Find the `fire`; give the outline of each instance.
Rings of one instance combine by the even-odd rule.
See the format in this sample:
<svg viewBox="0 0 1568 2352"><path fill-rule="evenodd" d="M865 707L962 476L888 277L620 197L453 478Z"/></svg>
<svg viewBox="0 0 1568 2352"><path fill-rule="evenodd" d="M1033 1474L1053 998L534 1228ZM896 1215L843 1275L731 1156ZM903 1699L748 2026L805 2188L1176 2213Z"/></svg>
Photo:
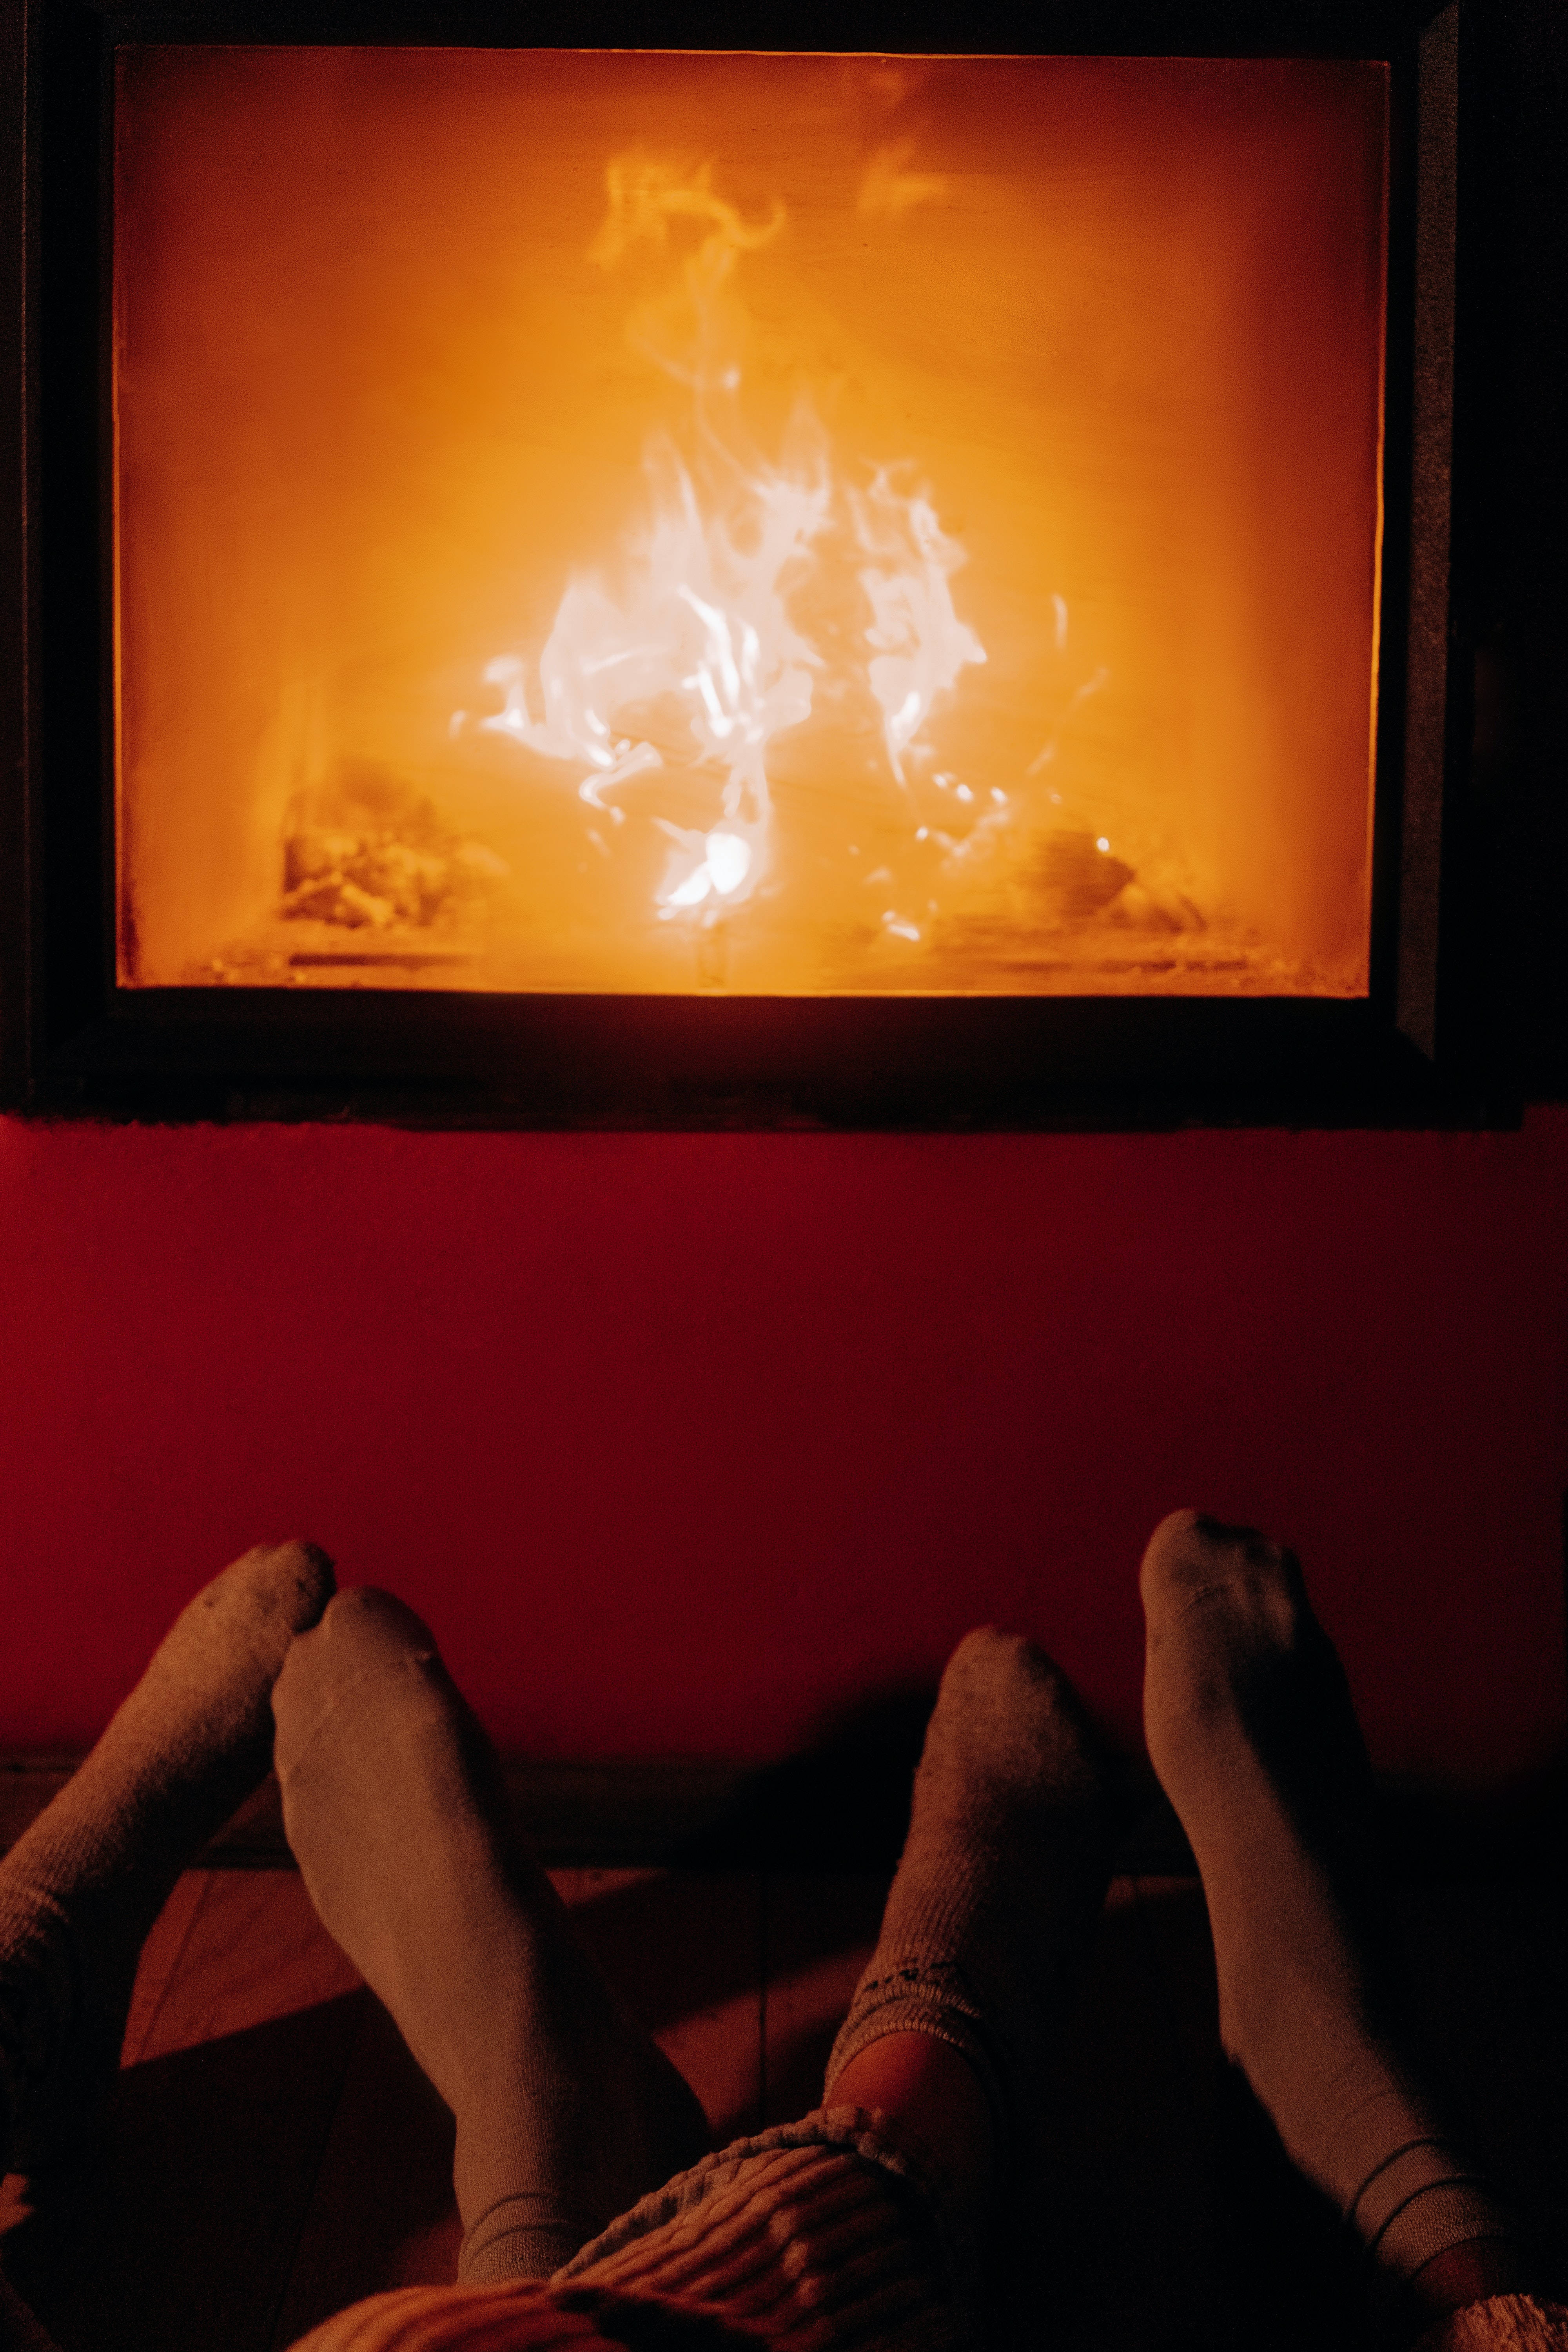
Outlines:
<svg viewBox="0 0 1568 2352"><path fill-rule="evenodd" d="M651 435L643 456L648 509L609 563L570 578L532 675L519 653L498 656L483 673L503 699L479 726L574 771L577 797L619 829L634 815L657 826L671 845L654 897L658 919L710 925L767 887L775 865L777 814L766 763L774 739L813 716L815 685L868 698L879 710L891 782L908 795L907 762L936 706L986 651L954 609L950 582L965 560L922 483L900 487L898 465L839 466L804 390L776 458L753 446L741 416L741 341L731 289L738 262L782 235L787 217L782 203L752 220L714 189L710 165L685 173L639 152L614 158L606 167L607 215L588 256L599 268L654 267L655 289L631 312L627 336L637 352L691 394L685 446L664 430ZM941 192L941 184L896 176L902 152L868 182L870 207L900 210ZM672 814L671 785L688 816L692 788L712 799L710 822L696 826ZM921 928L892 908L882 918L889 935L918 943ZM823 622L858 595L855 624L846 631Z"/></svg>
<svg viewBox="0 0 1568 2352"><path fill-rule="evenodd" d="M957 619L947 579L964 561L962 549L942 532L935 511L925 496L900 498L882 470L866 495L849 494L858 543L874 561L858 573L874 616L864 635L877 652L868 665L868 683L884 714L884 730L890 764L900 784L906 782L900 758L919 735L939 694L952 687L963 666L985 662L985 652L973 632Z"/></svg>

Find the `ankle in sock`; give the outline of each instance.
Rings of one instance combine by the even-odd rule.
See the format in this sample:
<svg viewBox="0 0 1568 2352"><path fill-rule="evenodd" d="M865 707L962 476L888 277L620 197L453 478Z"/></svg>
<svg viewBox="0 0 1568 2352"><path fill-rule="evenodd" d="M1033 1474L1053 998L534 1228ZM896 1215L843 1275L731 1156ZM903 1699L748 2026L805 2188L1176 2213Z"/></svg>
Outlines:
<svg viewBox="0 0 1568 2352"><path fill-rule="evenodd" d="M207 1585L182 1612L136 1685L78 1771L0 1864L0 2169L31 2169L63 2151L113 2082L140 1948L181 1872L268 1772L271 1748L270 1691L295 1633L316 1622L332 1589L331 1564L324 1551L298 1542L254 1549Z"/></svg>
<svg viewBox="0 0 1568 2352"><path fill-rule="evenodd" d="M990 1626L968 1633L947 1665L916 1775L910 1830L875 1949L828 2061L825 2099L850 2060L888 2033L925 2033L959 2050L975 2071L991 2107L998 2160L1011 2163L1027 2135L1049 2035L1103 1899L1109 1872L1110 1806L1097 1742L1071 1687L1041 1649Z"/></svg>
<svg viewBox="0 0 1568 2352"><path fill-rule="evenodd" d="M1400 1946L1384 1888L1371 1771L1339 1659L1311 1611L1295 1558L1258 1534L1184 1511L1163 1521L1146 1550L1141 1579L1148 1629L1144 1718L1151 1758L1191 1843L1205 1888L1215 1947L1222 2041L1273 2120L1287 2155L1338 2204L1384 2275L1402 2282L1448 2246L1476 2236L1512 2236L1514 2226L1487 2181L1456 2152L1419 2050Z"/></svg>

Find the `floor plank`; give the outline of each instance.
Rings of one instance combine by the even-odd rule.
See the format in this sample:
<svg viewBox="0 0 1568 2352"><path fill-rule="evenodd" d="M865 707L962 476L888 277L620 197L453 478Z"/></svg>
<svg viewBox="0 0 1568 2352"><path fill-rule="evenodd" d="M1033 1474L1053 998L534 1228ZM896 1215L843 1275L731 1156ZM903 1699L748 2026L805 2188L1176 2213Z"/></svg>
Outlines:
<svg viewBox="0 0 1568 2352"><path fill-rule="evenodd" d="M128 2013L121 2060L122 2067L133 2064L144 2056L161 2009L178 1971L188 1943L205 1902L212 1874L192 1870L181 1875L144 1943Z"/></svg>
<svg viewBox="0 0 1568 2352"><path fill-rule="evenodd" d="M140 2063L200 2045L331 2000L359 1989L361 1978L320 1922L300 1878L294 1872L214 1869L184 1873L144 1949L130 2014L122 2063Z"/></svg>

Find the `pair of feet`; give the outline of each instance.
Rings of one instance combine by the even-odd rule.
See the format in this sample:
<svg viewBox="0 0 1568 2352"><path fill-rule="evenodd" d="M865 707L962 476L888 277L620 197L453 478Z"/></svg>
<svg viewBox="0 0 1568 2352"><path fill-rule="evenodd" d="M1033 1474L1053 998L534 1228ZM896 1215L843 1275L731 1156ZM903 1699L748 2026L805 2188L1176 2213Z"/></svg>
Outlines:
<svg viewBox="0 0 1568 2352"><path fill-rule="evenodd" d="M1458 2153L1417 2045L1401 1949L1378 1857L1373 1778L1339 1658L1312 1612L1295 1558L1257 1533L1183 1511L1163 1521L1146 1549L1140 1578L1147 1627L1144 1713L1149 1757L1189 1839L1202 1878L1214 1937L1223 2047L1246 2075L1295 2165L1334 2201L1415 2317L1429 2319L1494 2294L1526 2291L1526 2263L1495 2194ZM1109 1868L1110 1807L1100 1747L1070 1685L1037 1646L988 1627L967 1636L948 1667L917 1780L910 1833L880 1938L829 2063L829 2095L875 2105L900 2100L906 2117L962 2156L973 2206L1039 2117L1042 2058L1098 1915Z"/></svg>
<svg viewBox="0 0 1568 2352"><path fill-rule="evenodd" d="M114 2081L141 1947L179 1875L276 1762L290 1841L321 1920L390 2010L416 2057L457 2116L456 2189L465 2228L464 2275L548 2275L636 2197L707 2151L708 2127L698 2101L576 1945L558 1897L513 1835L495 1755L414 1613L386 1593L360 1589L335 1595L331 1561L314 1546L295 1543L253 1549L190 1602L81 1768L0 1864L0 2170L38 2171L84 2137Z"/></svg>
<svg viewBox="0 0 1568 2352"><path fill-rule="evenodd" d="M548 2273L624 2206L703 2152L706 2131L698 2104L578 1949L552 1891L511 1835L491 1751L416 1617L384 1594L333 1591L326 1556L296 1544L250 1552L191 1603L83 1769L0 1866L0 2159L33 2168L70 2137L113 2076L139 1947L180 1871L265 1771L275 1747L289 1836L321 1918L382 1998L458 2120L457 2180L467 2277ZM1437 2311L1522 2284L1496 2204L1453 2154L1406 2039L1403 1989L1371 1854L1371 1778L1337 1659L1311 1613L1293 1559L1257 1536L1182 1513L1159 1528L1144 1560L1149 1750L1197 1856L1215 1933L1222 2033L1302 2169L1337 2200L1383 2265ZM969 1636L948 1666L917 1781L910 1830L879 1942L829 2064L832 2101L879 2107L933 2137L972 2205L1032 2126L1045 2049L1105 1887L1110 1814L1099 1750L1069 1685L1035 1645L989 1630Z"/></svg>

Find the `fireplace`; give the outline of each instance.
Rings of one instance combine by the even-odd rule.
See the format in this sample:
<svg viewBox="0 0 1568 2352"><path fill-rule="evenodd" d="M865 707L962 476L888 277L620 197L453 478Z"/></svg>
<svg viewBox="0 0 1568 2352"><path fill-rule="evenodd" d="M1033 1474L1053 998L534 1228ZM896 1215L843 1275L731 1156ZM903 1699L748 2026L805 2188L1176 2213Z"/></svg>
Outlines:
<svg viewBox="0 0 1568 2352"><path fill-rule="evenodd" d="M38 37L58 109L99 79L93 174L81 124L54 114L35 380L58 392L55 481L94 434L100 567L51 537L34 589L52 726L32 787L49 807L52 994L32 1041L58 1093L134 1103L217 1087L405 1094L433 1115L750 1118L1084 1116L1119 1093L1201 1109L1277 1083L1285 1115L1319 1085L1398 1094L1431 1042L1434 773L1441 793L1446 515L1421 505L1444 426L1443 226L1452 57L1442 26L1364 54L1003 54L498 47L446 41L266 39L267 9L223 41L142 16L101 36L61 5ZM80 283L95 188L100 275ZM80 360L91 334L102 354L89 403Z"/></svg>

